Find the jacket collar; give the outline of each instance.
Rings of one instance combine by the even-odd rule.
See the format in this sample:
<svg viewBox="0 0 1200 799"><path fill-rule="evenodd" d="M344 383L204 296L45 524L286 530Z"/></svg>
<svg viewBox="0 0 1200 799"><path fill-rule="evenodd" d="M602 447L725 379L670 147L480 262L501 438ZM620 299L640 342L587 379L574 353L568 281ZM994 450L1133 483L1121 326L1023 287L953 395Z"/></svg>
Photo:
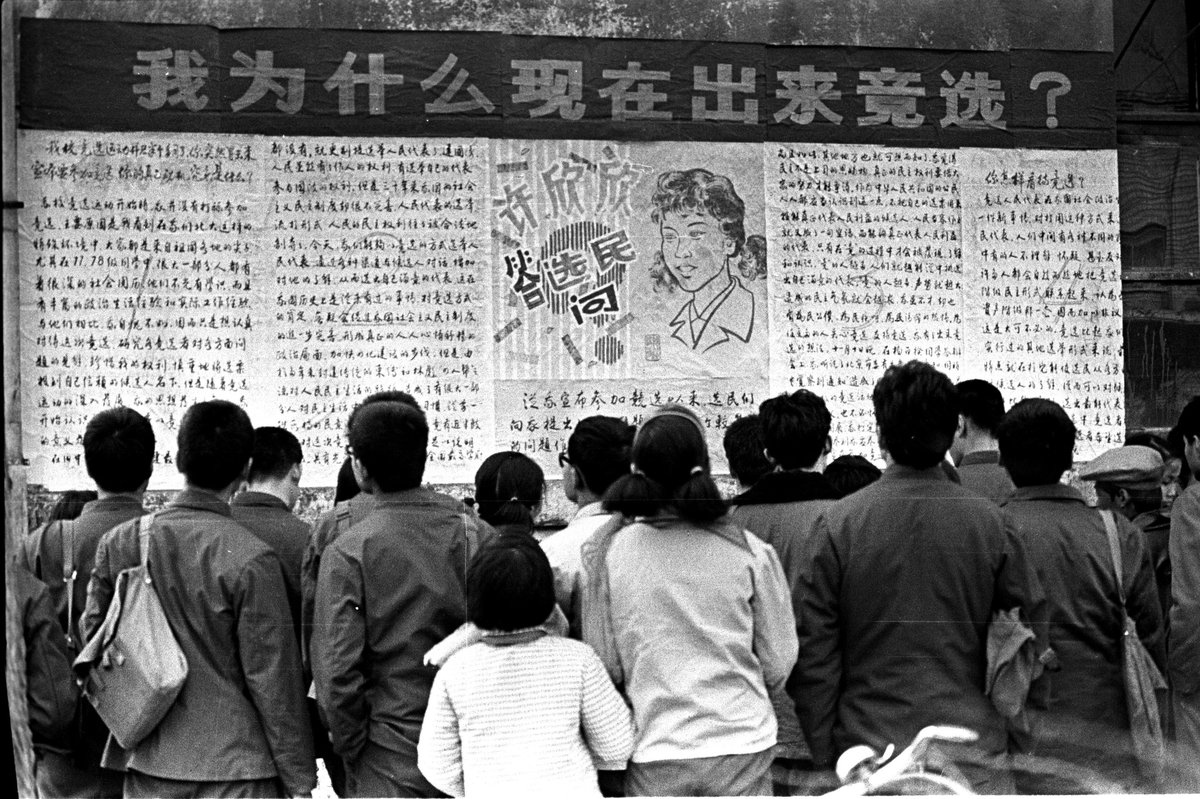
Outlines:
<svg viewBox="0 0 1200 799"><path fill-rule="evenodd" d="M439 497L436 493L422 486L393 492L372 494L374 503L378 505L386 503L395 504L425 503L435 501Z"/></svg>
<svg viewBox="0 0 1200 799"><path fill-rule="evenodd" d="M1003 506L1011 503L1024 501L1045 500L1074 501L1086 505L1086 501L1080 492L1072 486L1056 483L1057 484L1030 486L1018 488L1000 505Z"/></svg>
<svg viewBox="0 0 1200 799"><path fill-rule="evenodd" d="M835 500L841 498L838 493L821 473L798 470L771 472L764 476L748 490L731 500L729 504L740 506L747 505L776 504L828 499Z"/></svg>
<svg viewBox="0 0 1200 799"><path fill-rule="evenodd" d="M965 454L959 464L959 468L975 465L995 464L999 463L999 450L985 450Z"/></svg>
<svg viewBox="0 0 1200 799"><path fill-rule="evenodd" d="M498 647L511 646L529 642L545 636L548 632L541 626L511 631L483 631L481 639L484 644Z"/></svg>
<svg viewBox="0 0 1200 799"><path fill-rule="evenodd" d="M279 509L290 512L285 503L277 497L269 493L253 491L245 491L235 496L230 505L240 506L265 507Z"/></svg>
<svg viewBox="0 0 1200 799"><path fill-rule="evenodd" d="M887 466L882 475L881 480L889 481L896 480L909 480L913 479L922 480L945 481L952 482L945 468L940 463L926 469L920 469L897 463L893 463Z"/></svg>
<svg viewBox="0 0 1200 799"><path fill-rule="evenodd" d="M118 494L90 501L84 505L81 515L96 513L107 513L122 510L144 510L144 506L140 500L125 494Z"/></svg>
<svg viewBox="0 0 1200 799"><path fill-rule="evenodd" d="M602 501L597 501L586 505L579 508L571 519L571 523L584 518L608 514L608 512L604 510Z"/></svg>
<svg viewBox="0 0 1200 799"><path fill-rule="evenodd" d="M176 494L167 507L172 508L184 508L214 512L226 516L231 516L229 505L214 492L198 488L188 487Z"/></svg>

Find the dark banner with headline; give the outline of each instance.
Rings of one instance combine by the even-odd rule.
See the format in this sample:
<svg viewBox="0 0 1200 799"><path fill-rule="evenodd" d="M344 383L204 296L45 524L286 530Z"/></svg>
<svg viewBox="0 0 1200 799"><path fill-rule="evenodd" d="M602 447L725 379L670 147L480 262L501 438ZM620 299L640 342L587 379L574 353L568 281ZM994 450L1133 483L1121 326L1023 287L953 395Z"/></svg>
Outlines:
<svg viewBox="0 0 1200 799"><path fill-rule="evenodd" d="M435 135L552 139L841 142L956 147L1115 148L1115 111L1111 54L1031 50L969 51L780 46L735 43L514 36L495 33L258 29L25 19L20 28L20 125L29 128L96 130L191 131L319 136Z"/></svg>

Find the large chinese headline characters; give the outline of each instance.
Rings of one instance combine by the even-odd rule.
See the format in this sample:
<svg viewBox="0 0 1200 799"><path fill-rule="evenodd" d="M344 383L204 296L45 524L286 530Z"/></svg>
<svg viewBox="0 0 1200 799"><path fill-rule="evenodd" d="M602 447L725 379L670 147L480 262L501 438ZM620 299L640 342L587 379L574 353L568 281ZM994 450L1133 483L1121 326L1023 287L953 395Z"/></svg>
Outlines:
<svg viewBox="0 0 1200 799"><path fill-rule="evenodd" d="M755 125L769 122L807 127L819 119L831 125L880 126L909 129L932 123L941 128L1006 130L1009 93L1001 77L984 69L938 70L931 74L888 66L838 71L807 63L784 69L728 63L652 69L635 59L609 65L562 58L509 58L507 73L498 81L491 64L483 72L492 76L481 86L458 54L449 51L436 69L388 71L389 53L347 51L335 69L318 76L320 90L335 97L338 115L415 113L434 116L476 114L576 122L603 117L618 122L728 122ZM132 85L138 106L147 110L181 107L193 113L212 109L206 86L219 69L196 49L137 50L133 74L145 80ZM239 49L231 54L236 65L224 68L236 88L226 103L228 111L264 110L264 102L274 98L273 109L292 116L304 111L312 66L302 64L278 65L275 50L257 48L252 55ZM1041 71L1018 90L1059 99L1072 89L1071 80L1061 71ZM421 89L421 108L389 106L389 89L415 84ZM1045 127L1058 127L1052 101L1045 116ZM586 67L599 74L586 79Z"/></svg>

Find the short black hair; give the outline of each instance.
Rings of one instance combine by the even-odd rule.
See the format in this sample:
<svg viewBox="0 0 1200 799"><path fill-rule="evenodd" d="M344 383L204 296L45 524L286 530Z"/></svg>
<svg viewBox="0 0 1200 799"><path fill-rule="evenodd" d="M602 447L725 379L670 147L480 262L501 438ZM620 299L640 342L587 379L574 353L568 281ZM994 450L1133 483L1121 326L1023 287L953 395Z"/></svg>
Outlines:
<svg viewBox="0 0 1200 799"><path fill-rule="evenodd" d="M1127 434L1123 446L1143 446L1156 450L1165 460L1174 456L1169 445L1167 438L1147 430L1141 430Z"/></svg>
<svg viewBox="0 0 1200 799"><path fill-rule="evenodd" d="M347 433L353 425L358 414L368 405L380 402L398 402L406 404L419 411L423 410L413 396L406 392L398 390L385 390L369 395L352 409L347 421Z"/></svg>
<svg viewBox="0 0 1200 799"><path fill-rule="evenodd" d="M93 490L69 490L63 492L61 496L51 509L48 521L63 521L76 519L80 516L85 505L98 499L98 493Z"/></svg>
<svg viewBox="0 0 1200 799"><path fill-rule="evenodd" d="M354 474L353 467L353 461L352 457L347 457L340 468L338 473L334 499L335 504L349 500L361 493L361 489Z"/></svg>
<svg viewBox="0 0 1200 799"><path fill-rule="evenodd" d="M553 610L555 602L553 573L547 557L535 540L527 536L496 536L477 551L468 569L466 589L468 620L483 630L511 631L535 627L545 622Z"/></svg>
<svg viewBox="0 0 1200 799"><path fill-rule="evenodd" d="M1075 425L1061 406L1049 399L1031 398L1022 400L1006 413L997 432L1001 461L1017 487L1055 484L1072 464L1077 431Z"/></svg>
<svg viewBox="0 0 1200 799"><path fill-rule="evenodd" d="M959 400L959 413L976 425L994 437L1005 412L1003 396L999 389L987 380L972 379L959 382L956 387Z"/></svg>
<svg viewBox="0 0 1200 799"><path fill-rule="evenodd" d="M832 420L824 400L818 395L806 389L800 389L791 394L782 394L764 401L759 408L759 418L766 450L779 466L785 470L811 468L821 457L829 437Z"/></svg>
<svg viewBox="0 0 1200 799"><path fill-rule="evenodd" d="M399 491L417 487L421 484L427 456L428 426L425 415L408 402L383 400L361 406L349 431L350 446L368 474L383 492Z"/></svg>
<svg viewBox="0 0 1200 799"><path fill-rule="evenodd" d="M880 479L882 472L877 466L862 456L856 455L843 455L833 460L824 471L824 476L840 497L845 497Z"/></svg>
<svg viewBox="0 0 1200 799"><path fill-rule="evenodd" d="M194 404L186 411L180 424L177 440L178 444L177 466L189 484L213 491L221 491L240 476L252 454L254 446L254 428L244 409L234 403L223 400L212 400Z"/></svg>
<svg viewBox="0 0 1200 799"><path fill-rule="evenodd" d="M276 479L284 477L296 465L301 463L303 459L302 447L295 435L280 427L260 427L255 430L254 448L252 454L249 481L254 482L264 479Z"/></svg>
<svg viewBox="0 0 1200 799"><path fill-rule="evenodd" d="M598 496L602 496L613 482L629 472L632 446L636 429L622 419L598 415L586 418L577 423L567 442L567 457L586 485L587 489Z"/></svg>
<svg viewBox="0 0 1200 799"><path fill-rule="evenodd" d="M726 429L723 439L723 446L732 476L742 484L748 486L756 483L774 468L763 454L764 446L763 435L759 415L753 414L735 419Z"/></svg>
<svg viewBox="0 0 1200 799"><path fill-rule="evenodd" d="M137 490L152 475L156 441L152 426L147 418L131 408L118 407L100 412L89 421L83 436L84 457L87 472L92 480L104 491L114 493L125 493Z"/></svg>
<svg viewBox="0 0 1200 799"><path fill-rule="evenodd" d="M1200 395L1195 395L1184 407L1181 412L1177 423L1171 432L1182 443L1186 443L1185 439L1190 439L1200 435Z"/></svg>
<svg viewBox="0 0 1200 799"><path fill-rule="evenodd" d="M902 365L895 365L887 369L874 388L872 399L883 445L896 463L919 469L932 468L945 458L958 427L958 402L956 388L946 375L927 363L914 360Z"/></svg>

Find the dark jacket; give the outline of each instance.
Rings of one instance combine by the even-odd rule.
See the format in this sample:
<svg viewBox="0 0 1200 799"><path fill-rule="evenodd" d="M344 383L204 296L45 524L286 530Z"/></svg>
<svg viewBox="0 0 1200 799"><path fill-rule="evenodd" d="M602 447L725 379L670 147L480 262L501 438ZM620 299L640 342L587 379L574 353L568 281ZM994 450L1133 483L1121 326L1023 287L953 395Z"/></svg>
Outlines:
<svg viewBox="0 0 1200 799"><path fill-rule="evenodd" d="M320 516L312 528L302 557L300 577L301 603L301 651L306 672L311 675L310 649L316 589L321 561L325 549L336 537L364 519L374 509L374 496L367 493L361 493L344 502L340 503Z"/></svg>
<svg viewBox="0 0 1200 799"><path fill-rule="evenodd" d="M178 780L214 782L279 778L290 793L307 793L316 785L316 772L297 647L289 617L283 569L277 554L230 518L229 506L212 492L186 488L156 516L147 560L155 589L190 670L179 698L157 728L135 748L125 752L110 739L104 766L133 769L152 776ZM117 526L100 541L82 625L86 633L96 630L108 609L117 573L140 562L137 522Z"/></svg>
<svg viewBox="0 0 1200 799"><path fill-rule="evenodd" d="M961 483L964 487L1000 505L1016 488L1007 470L999 464L999 452L995 450L967 453L957 467Z"/></svg>
<svg viewBox="0 0 1200 799"><path fill-rule="evenodd" d="M1123 627L1114 565L1101 513L1086 506L1083 497L1072 487L1058 484L1017 489L1003 506L1004 515L1013 523L1036 569L1048 599L1049 642L1056 654L1061 669L1046 672L1032 684L1029 703L1032 736L1018 737L1019 750L1101 772L1117 783L1137 771L1132 751L1121 662ZM1161 669L1165 667L1166 652L1154 574L1141 531L1117 514L1118 537L1121 542L1127 614L1137 623L1138 634ZM1053 773L1054 781L1037 779L1019 784L1017 789L1056 793L1070 790L1070 785L1057 781L1061 776Z"/></svg>
<svg viewBox="0 0 1200 799"><path fill-rule="evenodd" d="M1139 514L1132 520L1132 524L1142 530L1145 545L1155 577L1163 623L1164 634L1169 638L1169 616L1171 592L1171 564L1169 554L1169 538L1171 518L1156 511Z"/></svg>
<svg viewBox="0 0 1200 799"><path fill-rule="evenodd" d="M19 564L14 564L8 571L10 586L22 624L25 647L25 673L29 723L34 745L64 748L71 744L69 739L76 708L77 692L63 632L56 619L47 587Z"/></svg>
<svg viewBox="0 0 1200 799"><path fill-rule="evenodd" d="M794 596L805 543L811 535L819 515L826 507L839 498L838 494L821 473L794 470L768 473L749 489L731 500L730 519L737 525L748 529L760 538L773 546L779 556Z"/></svg>
<svg viewBox="0 0 1200 799"><path fill-rule="evenodd" d="M84 641L80 621L86 606L88 586L98 545L104 534L118 525L143 515L146 511L139 500L127 495L113 495L86 503L80 515L74 522L73 564L76 575L73 591L74 599L70 622L75 651L67 653L71 660L82 648ZM62 537L62 522L53 522L26 537L23 549L24 562L33 575L46 584L61 630L68 630L68 598L63 576ZM99 768L109 733L103 722L90 704L83 700L79 709L78 728L73 732L71 746L73 758L83 769L80 774Z"/></svg>
<svg viewBox="0 0 1200 799"><path fill-rule="evenodd" d="M78 642L78 625L86 604L88 584L91 574L96 550L102 536L115 526L143 515L145 511L140 501L127 495L115 495L87 502L80 515L74 522L74 567L77 574L74 586L74 612L71 620L72 630ZM68 628L66 620L68 604L63 577L62 522L47 523L40 533L27 536L23 550L24 562L31 573L46 584L57 616L64 631Z"/></svg>
<svg viewBox="0 0 1200 799"><path fill-rule="evenodd" d="M798 621L801 613L799 579L803 558L820 513L838 498L838 493L821 473L793 470L767 473L748 490L731 500L730 521L737 526L745 528L773 547L779 556L790 591L794 614ZM775 706L779 728L776 752L778 756L806 759L811 756L801 733L795 706L798 699L799 669L797 665L792 670L787 682L785 703L790 700L791 708Z"/></svg>
<svg viewBox="0 0 1200 799"><path fill-rule="evenodd" d="M422 488L377 495L372 513L337 538L324 550L317 587L311 654L317 698L330 731L335 751L352 764L369 742L415 763L417 742L435 671L421 662L426 652L466 621L465 572L472 552L471 538L482 541L495 533L456 499Z"/></svg>
<svg viewBox="0 0 1200 799"><path fill-rule="evenodd" d="M850 745L866 744L881 750L888 742L903 748L924 725L957 724L980 733L979 749L991 757L1006 752L1005 724L984 693L988 620L996 610L1020 606L1037 618L1045 599L1012 529L1006 525L997 506L950 481L940 465L923 471L892 464L880 480L830 506L819 519L800 579L801 603L798 708L817 766L827 766Z"/></svg>
<svg viewBox="0 0 1200 799"><path fill-rule="evenodd" d="M294 515L284 502L273 495L260 492L247 491L235 496L230 504L232 518L252 533L276 553L283 565L289 604L291 609L298 643L300 639L301 599L300 577L303 558L310 533L309 525Z"/></svg>
<svg viewBox="0 0 1200 799"><path fill-rule="evenodd" d="M1172 510L1169 544L1169 554L1172 572L1170 618L1169 628L1171 633L1169 661L1172 690L1179 695L1190 697L1200 691L1200 482L1194 481L1176 500Z"/></svg>

